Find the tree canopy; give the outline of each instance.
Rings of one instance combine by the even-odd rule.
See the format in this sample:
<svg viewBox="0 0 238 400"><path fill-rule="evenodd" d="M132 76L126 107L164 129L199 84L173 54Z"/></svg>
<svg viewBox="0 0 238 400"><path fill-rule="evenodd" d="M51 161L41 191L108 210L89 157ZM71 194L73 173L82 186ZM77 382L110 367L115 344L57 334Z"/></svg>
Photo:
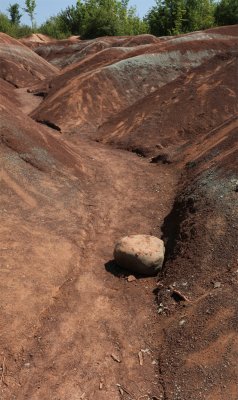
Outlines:
<svg viewBox="0 0 238 400"><path fill-rule="evenodd" d="M227 25L238 24L238 0L221 0L220 3L219 2L215 11L215 20L217 25Z"/></svg>
<svg viewBox="0 0 238 400"><path fill-rule="evenodd" d="M25 6L24 10L29 16L31 20L32 28L34 27L34 20L36 5L36 0L25 0Z"/></svg>
<svg viewBox="0 0 238 400"><path fill-rule="evenodd" d="M19 25L21 20L22 14L20 14L20 7L18 3L13 3L15 4L10 4L7 10L9 12L10 16L11 23Z"/></svg>
<svg viewBox="0 0 238 400"><path fill-rule="evenodd" d="M213 0L156 0L155 6L151 8L146 18L148 22L151 33L158 36L167 35L171 35L209 28L214 25L214 14L215 6Z"/></svg>
<svg viewBox="0 0 238 400"><path fill-rule="evenodd" d="M147 23L141 20L136 13L136 8L132 7L128 7L129 0L86 0L84 1L78 0L75 6L68 7L63 11L58 14L54 21L57 24L65 27L65 29L75 35L79 35L83 38L94 38L100 36L131 35L148 32L148 28Z"/></svg>

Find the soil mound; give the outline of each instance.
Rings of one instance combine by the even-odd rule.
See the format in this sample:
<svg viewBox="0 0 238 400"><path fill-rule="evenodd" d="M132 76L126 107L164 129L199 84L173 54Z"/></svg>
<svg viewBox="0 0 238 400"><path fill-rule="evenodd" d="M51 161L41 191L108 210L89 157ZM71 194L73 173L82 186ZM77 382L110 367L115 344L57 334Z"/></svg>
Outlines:
<svg viewBox="0 0 238 400"><path fill-rule="evenodd" d="M163 227L164 237L167 241L167 260L162 284L158 292L158 302L167 310L161 318L161 325L166 321L160 361L161 371L168 398L175 398L178 394L183 398L190 399L199 398L224 399L230 396L234 400L237 395L237 387L235 383L237 378L236 361L238 353L236 306L237 280L236 243L238 216L234 210L237 206L237 177L236 173L238 166L237 158L238 152L237 138L238 132L238 121L236 116L209 134L197 144L195 152L189 156L190 161L187 166L183 179L181 190L176 199L172 210L166 219ZM183 298L177 295L182 292Z"/></svg>
<svg viewBox="0 0 238 400"><path fill-rule="evenodd" d="M137 46L128 51L128 47L120 47L125 53L115 52L116 58L114 64L112 49L98 53L93 57L83 59L89 70L82 68L81 73L77 63L75 67L75 73L72 65L69 72L63 70L60 76L52 81L52 85L48 92L47 97L33 115L35 119L46 119L51 121L63 130L73 130L82 133L96 132L99 126L107 122L121 112L127 110L141 100L149 96L153 97L157 90L159 97L163 90L167 93L167 86L179 78L183 79L187 75L192 74L193 69L211 60L218 54L232 53L237 47L237 39L218 35L218 38L211 40L210 34L203 34L197 33L193 35L175 38L161 43L143 46ZM86 46L81 52L85 52L91 46L95 51L95 45L101 45L101 40ZM102 56L106 58L101 65L97 61ZM130 135L125 131L126 139ZM152 107L157 109L155 103ZM80 46L85 46L82 41ZM168 93L172 93L169 88ZM108 53L108 62L106 59Z"/></svg>
<svg viewBox="0 0 238 400"><path fill-rule="evenodd" d="M113 117L99 127L97 139L105 143L109 143L121 148L140 153L145 156L158 157L158 162L164 160L163 156L170 161L183 158L184 150L196 140L237 113L238 109L236 100L238 94L236 73L238 66L238 55L235 51L216 56L202 65L176 79L137 102L132 106ZM146 131L146 141L144 139ZM225 109L223 101L226 105Z"/></svg>
<svg viewBox="0 0 238 400"><path fill-rule="evenodd" d="M0 34L0 78L10 83L16 87L24 87L45 79L45 78L54 76L57 72L56 68L40 57L33 51L28 48L18 41L9 37L1 32Z"/></svg>
<svg viewBox="0 0 238 400"><path fill-rule="evenodd" d="M58 67L63 68L67 66L78 62L88 56L96 54L104 49L115 48L131 48L139 46L148 45L157 43L160 40L152 35L139 35L135 37L104 37L91 40L81 40L79 41L77 37L70 38L67 40L57 41L53 41L50 43L44 43L35 50L39 55Z"/></svg>
<svg viewBox="0 0 238 400"><path fill-rule="evenodd" d="M205 32L211 32L211 33L227 35L232 36L238 36L238 25L232 25L230 26L226 26L220 27L209 29Z"/></svg>
<svg viewBox="0 0 238 400"><path fill-rule="evenodd" d="M24 43L29 42L40 42L38 43L45 42L43 43L48 42L50 42L54 40L50 37L46 35L38 33L39 34L33 34L29 36L25 37L20 41L24 41Z"/></svg>
<svg viewBox="0 0 238 400"><path fill-rule="evenodd" d="M54 39L46 35L38 33L39 34L33 34L29 36L19 39L19 42L23 44L31 49L35 49L41 45L41 44L50 42L54 41Z"/></svg>
<svg viewBox="0 0 238 400"><path fill-rule="evenodd" d="M102 40L86 41L71 40L55 41L42 45L35 49L36 53L59 68L63 68L73 63L75 63L83 59L85 56L93 54L111 46L103 37Z"/></svg>

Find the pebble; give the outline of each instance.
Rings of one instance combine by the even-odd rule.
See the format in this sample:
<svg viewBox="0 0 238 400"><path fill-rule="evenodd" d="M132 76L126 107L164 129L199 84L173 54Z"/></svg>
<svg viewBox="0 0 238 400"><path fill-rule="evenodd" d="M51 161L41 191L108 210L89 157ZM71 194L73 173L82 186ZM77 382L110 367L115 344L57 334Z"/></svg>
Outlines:
<svg viewBox="0 0 238 400"><path fill-rule="evenodd" d="M183 326L186 322L185 318L184 320L183 318L179 323L180 326Z"/></svg>
<svg viewBox="0 0 238 400"><path fill-rule="evenodd" d="M136 281L136 277L134 275L130 275L127 277L127 281L130 282Z"/></svg>

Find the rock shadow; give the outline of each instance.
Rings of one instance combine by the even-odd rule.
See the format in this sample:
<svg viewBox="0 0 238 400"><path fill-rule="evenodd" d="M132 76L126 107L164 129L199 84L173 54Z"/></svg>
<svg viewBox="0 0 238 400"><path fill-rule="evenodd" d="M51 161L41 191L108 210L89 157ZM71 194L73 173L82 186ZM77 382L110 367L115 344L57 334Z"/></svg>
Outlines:
<svg viewBox="0 0 238 400"><path fill-rule="evenodd" d="M150 277L134 273L124 269L119 266L114 259L109 261L105 264L105 267L106 271L110 273L116 277L121 278L126 278L131 275L135 276L136 279L143 279L148 278Z"/></svg>

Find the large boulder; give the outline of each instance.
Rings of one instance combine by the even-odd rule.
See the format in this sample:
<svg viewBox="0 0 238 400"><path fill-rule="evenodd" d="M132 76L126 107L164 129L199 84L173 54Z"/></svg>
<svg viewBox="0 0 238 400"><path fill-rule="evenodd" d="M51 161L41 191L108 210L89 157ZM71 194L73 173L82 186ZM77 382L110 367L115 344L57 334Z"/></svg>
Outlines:
<svg viewBox="0 0 238 400"><path fill-rule="evenodd" d="M145 235L131 235L121 239L115 246L114 255L115 260L120 267L127 270L135 273L149 276L153 276L157 274L162 268L164 257L165 251L164 242L158 238L153 236Z"/></svg>

